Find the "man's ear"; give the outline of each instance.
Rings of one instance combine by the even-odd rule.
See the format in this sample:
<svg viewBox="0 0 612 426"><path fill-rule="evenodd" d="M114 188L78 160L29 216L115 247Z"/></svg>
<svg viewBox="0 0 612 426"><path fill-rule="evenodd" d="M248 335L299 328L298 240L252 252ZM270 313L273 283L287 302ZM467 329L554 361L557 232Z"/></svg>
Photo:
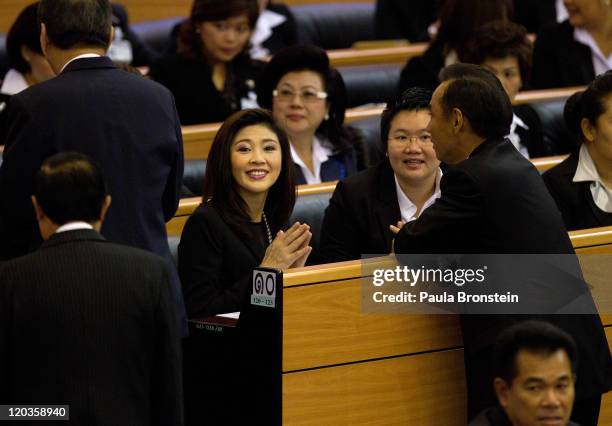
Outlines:
<svg viewBox="0 0 612 426"><path fill-rule="evenodd" d="M461 110L457 108L453 108L452 112L451 113L451 122L453 134L458 134L464 126L464 118Z"/></svg>
<svg viewBox="0 0 612 426"><path fill-rule="evenodd" d="M509 398L510 388L504 379L499 377L495 377L493 384L496 395L500 405L505 408L508 404Z"/></svg>
<svg viewBox="0 0 612 426"><path fill-rule="evenodd" d="M46 215L40 206L35 196L33 194L31 197L31 201L35 210L36 217L37 221L39 221L43 220L46 216Z"/></svg>
<svg viewBox="0 0 612 426"><path fill-rule="evenodd" d="M112 25L111 24L110 35L108 46L106 50L108 50L108 49L112 43L115 37L115 27Z"/></svg>
<svg viewBox="0 0 612 426"><path fill-rule="evenodd" d="M44 56L47 56L47 46L49 42L49 41L45 23L41 23L40 34L40 39L39 37L42 52Z"/></svg>
<svg viewBox="0 0 612 426"><path fill-rule="evenodd" d="M585 139L589 142L594 142L594 141L596 137L596 130L592 124L591 124L590 120L586 118L582 118L581 123L581 129Z"/></svg>
<svg viewBox="0 0 612 426"><path fill-rule="evenodd" d="M110 195L106 195L102 205L99 221L103 222L108 209L110 207L112 199Z"/></svg>

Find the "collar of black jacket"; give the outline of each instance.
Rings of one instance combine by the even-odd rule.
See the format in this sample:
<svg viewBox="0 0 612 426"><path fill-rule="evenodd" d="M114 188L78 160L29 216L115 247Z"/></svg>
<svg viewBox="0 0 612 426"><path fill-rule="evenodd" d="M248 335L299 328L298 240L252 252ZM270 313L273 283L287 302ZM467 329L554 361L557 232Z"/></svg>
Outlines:
<svg viewBox="0 0 612 426"><path fill-rule="evenodd" d="M95 69L108 68L112 69L116 67L110 58L106 56L101 56L97 57L93 57L81 58L74 60L68 64L62 73L73 71L91 69Z"/></svg>
<svg viewBox="0 0 612 426"><path fill-rule="evenodd" d="M92 229L77 229L53 234L53 235L43 242L40 248L43 249L72 242L83 241L106 241L100 233Z"/></svg>

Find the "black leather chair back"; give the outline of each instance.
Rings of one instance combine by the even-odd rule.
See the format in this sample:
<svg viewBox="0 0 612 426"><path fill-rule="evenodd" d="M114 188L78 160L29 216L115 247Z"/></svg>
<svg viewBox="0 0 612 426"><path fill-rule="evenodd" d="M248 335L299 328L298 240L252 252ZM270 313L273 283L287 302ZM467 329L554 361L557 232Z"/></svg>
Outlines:
<svg viewBox="0 0 612 426"><path fill-rule="evenodd" d="M313 44L325 49L338 49L351 47L356 41L371 40L376 39L374 32L374 21L375 3L330 3L290 6L291 11L295 17L298 35L298 42L304 44Z"/></svg>
<svg viewBox="0 0 612 426"><path fill-rule="evenodd" d="M559 100L557 101L552 101L536 103L531 104L541 120L544 142L546 146L552 146L555 155L567 154L573 151L576 146L567 129L563 115L565 100Z"/></svg>
<svg viewBox="0 0 612 426"><path fill-rule="evenodd" d="M369 66L339 67L338 69L344 80L347 90L349 108L371 103L385 103L395 95L398 86L402 65L367 65Z"/></svg>

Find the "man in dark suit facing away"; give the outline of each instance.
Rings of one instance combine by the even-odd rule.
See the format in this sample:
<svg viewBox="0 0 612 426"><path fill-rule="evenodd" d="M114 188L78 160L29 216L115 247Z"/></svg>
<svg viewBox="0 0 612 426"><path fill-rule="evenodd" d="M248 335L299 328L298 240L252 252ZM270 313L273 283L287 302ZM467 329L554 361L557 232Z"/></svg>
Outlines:
<svg viewBox="0 0 612 426"><path fill-rule="evenodd" d="M32 200L43 241L40 250L2 264L0 271L0 404L23 405L69 405L69 425L183 425L180 343L174 304L172 300L167 263L160 257L142 250L110 243L101 236L99 231L111 200L100 171L86 156L76 153L61 153L47 159L36 176Z"/></svg>
<svg viewBox="0 0 612 426"><path fill-rule="evenodd" d="M395 238L395 253L406 254L466 253L487 254L565 254L572 256L574 252L562 219L537 170L506 139L512 119L512 106L499 80L486 69L470 64L454 64L442 70L439 85L432 96L431 107L432 116L429 127L437 157L449 166L440 183L441 197L416 220L404 225ZM608 346L599 315L542 315L544 319L558 326L574 338L578 346L581 362L578 368L573 420L583 425L596 425L602 393L612 388L612 363ZM526 315L466 315L461 317L468 396L468 416L473 417L486 406L495 404L491 376L491 353L496 336L511 324L526 319ZM595 307L587 292L589 306Z"/></svg>
<svg viewBox="0 0 612 426"><path fill-rule="evenodd" d="M93 158L103 170L114 200L102 228L102 234L111 241L144 249L171 260L164 223L172 218L178 205L183 171L183 159L181 129L171 93L160 85L134 74L117 69L105 54L113 35L109 0L42 0L39 5L42 50L58 76L42 84L36 85L12 97L7 110L6 136L0 135L0 145L5 144L4 159L0 172L0 260L23 255L40 243L33 210L29 198L32 192L34 175L45 158L58 152L71 151L81 152Z"/></svg>

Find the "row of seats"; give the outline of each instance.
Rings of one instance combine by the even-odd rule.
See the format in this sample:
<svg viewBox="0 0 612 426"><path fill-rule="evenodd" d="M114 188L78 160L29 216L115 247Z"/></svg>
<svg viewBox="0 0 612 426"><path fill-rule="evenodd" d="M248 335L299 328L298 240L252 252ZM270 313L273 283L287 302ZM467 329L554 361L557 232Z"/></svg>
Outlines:
<svg viewBox="0 0 612 426"><path fill-rule="evenodd" d="M558 152L567 152L571 151L572 142L568 137L565 123L563 119L563 113L564 101L558 101L539 102L532 105L541 119L546 143L550 143L557 147ZM380 120L378 116L355 121L350 124L361 137L362 145L358 147L367 160L365 165L374 165L383 159L385 155L381 141L379 128ZM206 159L190 159L185 161L185 166L183 184L183 197L201 196L206 165ZM2 155L0 151L0 165L2 161Z"/></svg>

